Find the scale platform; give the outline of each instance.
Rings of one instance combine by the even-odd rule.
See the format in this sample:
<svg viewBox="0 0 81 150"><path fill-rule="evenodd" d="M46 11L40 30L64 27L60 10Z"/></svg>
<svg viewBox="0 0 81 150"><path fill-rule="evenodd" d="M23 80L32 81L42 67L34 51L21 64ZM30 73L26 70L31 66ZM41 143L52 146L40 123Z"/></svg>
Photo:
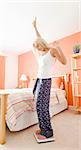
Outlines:
<svg viewBox="0 0 81 150"><path fill-rule="evenodd" d="M34 136L37 142L40 143L52 142L55 141L55 137L52 137L40 140L40 138L39 140L36 133L34 133Z"/></svg>

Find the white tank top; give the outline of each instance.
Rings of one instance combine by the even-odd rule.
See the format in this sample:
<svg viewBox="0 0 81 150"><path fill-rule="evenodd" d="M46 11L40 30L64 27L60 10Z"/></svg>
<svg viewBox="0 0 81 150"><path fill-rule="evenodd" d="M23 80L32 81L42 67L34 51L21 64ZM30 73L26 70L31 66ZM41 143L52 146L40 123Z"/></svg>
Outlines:
<svg viewBox="0 0 81 150"><path fill-rule="evenodd" d="M53 75L52 70L52 68L55 66L53 66L56 60L56 57L53 57L50 52L49 50L46 54L42 55L40 55L40 56L35 53L37 52L33 50L34 53L37 58L38 62L38 69L37 78L44 79L48 78L52 78L52 73Z"/></svg>

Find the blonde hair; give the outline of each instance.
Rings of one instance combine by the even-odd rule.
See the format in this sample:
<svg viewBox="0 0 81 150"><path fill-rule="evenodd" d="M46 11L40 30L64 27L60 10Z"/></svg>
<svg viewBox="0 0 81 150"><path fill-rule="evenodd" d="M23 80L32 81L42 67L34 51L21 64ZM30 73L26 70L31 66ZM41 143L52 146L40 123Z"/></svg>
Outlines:
<svg viewBox="0 0 81 150"><path fill-rule="evenodd" d="M43 38L39 37L38 37L34 43L35 44L39 44L44 48L45 48L49 49L50 48L49 45Z"/></svg>

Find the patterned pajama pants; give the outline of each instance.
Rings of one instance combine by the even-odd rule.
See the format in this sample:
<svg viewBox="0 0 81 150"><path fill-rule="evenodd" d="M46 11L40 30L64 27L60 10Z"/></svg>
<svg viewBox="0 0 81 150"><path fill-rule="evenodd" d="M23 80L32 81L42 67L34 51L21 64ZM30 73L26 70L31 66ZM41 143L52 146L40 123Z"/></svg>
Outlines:
<svg viewBox="0 0 81 150"><path fill-rule="evenodd" d="M51 78L47 78L49 79L37 79L35 84L33 92L35 95L37 101L36 102L37 116L38 114L39 125L41 132L41 134L47 137L47 138L53 136L53 132L50 120L49 106L50 100L50 96L51 82Z"/></svg>

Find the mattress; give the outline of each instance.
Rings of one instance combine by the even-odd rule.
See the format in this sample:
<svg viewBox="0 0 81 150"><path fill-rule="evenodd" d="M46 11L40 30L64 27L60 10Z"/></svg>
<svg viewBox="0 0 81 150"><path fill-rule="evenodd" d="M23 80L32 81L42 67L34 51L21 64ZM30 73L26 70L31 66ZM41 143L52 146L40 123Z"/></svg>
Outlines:
<svg viewBox="0 0 81 150"><path fill-rule="evenodd" d="M18 118L17 123L15 126L11 125L8 121L7 119L7 125L10 130L11 131L15 132L13 131L19 131L24 129L28 127L38 123L38 120L36 111L32 112L27 111L27 112L24 113ZM50 108L50 116L52 117L62 111L66 109L67 109L67 101L62 101L60 104L58 103L54 105L51 105Z"/></svg>
<svg viewBox="0 0 81 150"><path fill-rule="evenodd" d="M9 93L10 95L8 97L8 104L7 108L6 121L7 125L11 132L12 131L19 131L28 127L37 123L38 123L37 115L35 107L35 103L32 103L32 101L34 97L33 98L32 88L26 88L24 89L16 89L2 90L2 93ZM51 88L50 101L50 113L51 117L56 114L67 108L66 92L64 90ZM1 89L0 91L1 93Z"/></svg>
<svg viewBox="0 0 81 150"><path fill-rule="evenodd" d="M8 89L0 90L0 94L11 94L22 93L27 92L28 94L31 93L32 95L32 88L20 88L22 89L17 88L15 89Z"/></svg>

